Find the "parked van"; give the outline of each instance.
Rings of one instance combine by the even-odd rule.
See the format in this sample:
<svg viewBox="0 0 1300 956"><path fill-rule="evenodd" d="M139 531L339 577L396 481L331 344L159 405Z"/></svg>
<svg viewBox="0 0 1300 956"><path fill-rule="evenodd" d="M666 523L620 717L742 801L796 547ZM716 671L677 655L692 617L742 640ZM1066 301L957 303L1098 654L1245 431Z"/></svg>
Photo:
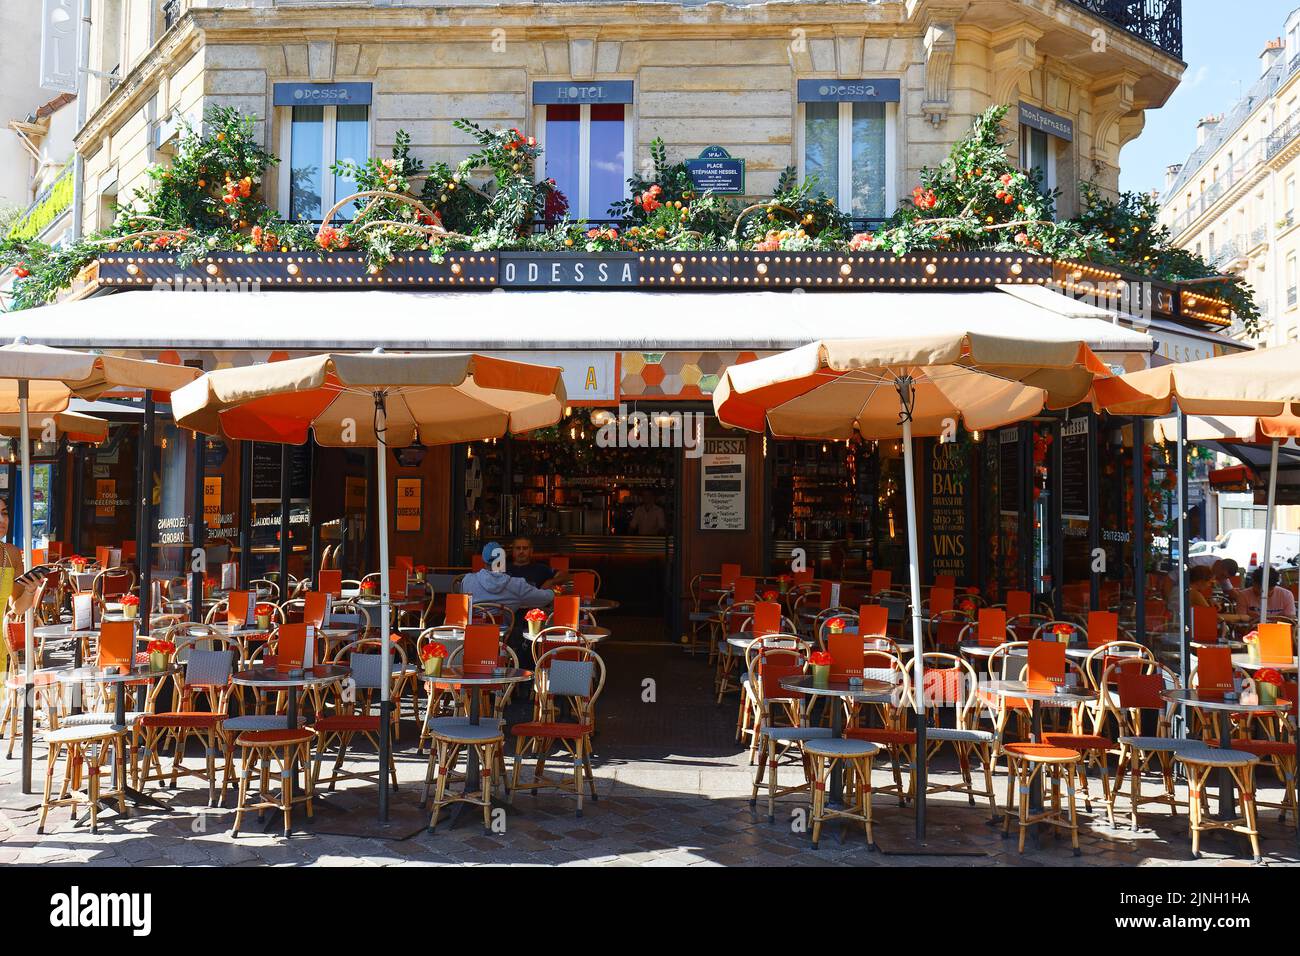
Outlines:
<svg viewBox="0 0 1300 956"><path fill-rule="evenodd" d="M1189 562L1193 564L1211 563L1219 559L1230 558L1236 560L1244 573L1247 569L1254 554L1261 563L1264 559L1265 533L1263 529L1241 529L1232 529L1219 536L1215 541L1199 542L1189 547ZM1300 532L1274 530L1271 537L1271 563L1275 568L1294 564L1300 552Z"/></svg>

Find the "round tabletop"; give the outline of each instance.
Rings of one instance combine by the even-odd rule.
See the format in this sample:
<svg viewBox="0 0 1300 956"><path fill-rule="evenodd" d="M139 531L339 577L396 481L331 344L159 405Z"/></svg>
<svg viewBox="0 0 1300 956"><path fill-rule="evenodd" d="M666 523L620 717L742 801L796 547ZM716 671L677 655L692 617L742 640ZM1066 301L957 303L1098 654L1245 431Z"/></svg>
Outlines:
<svg viewBox="0 0 1300 956"><path fill-rule="evenodd" d="M1234 654L1231 659L1234 667L1252 673L1269 667L1282 673L1294 673L1298 671L1297 658L1292 658L1290 662L1267 662L1252 660L1249 654Z"/></svg>
<svg viewBox="0 0 1300 956"><path fill-rule="evenodd" d="M584 642L591 643L597 643L610 637L612 633L611 629L592 625L585 625L580 628L578 632ZM564 636L549 635L546 639L554 641L573 637L574 633L572 629L566 629L568 633ZM522 637L530 642L535 642L538 638L525 630Z"/></svg>
<svg viewBox="0 0 1300 956"><path fill-rule="evenodd" d="M525 682L533 677L531 671L519 668L498 668L490 673L465 673L461 667L444 667L439 675L420 674L420 679L427 683L455 683L465 686L487 686Z"/></svg>
<svg viewBox="0 0 1300 956"><path fill-rule="evenodd" d="M981 684L981 689L985 689L1001 697L1011 697L1025 699L1045 704L1060 706L1071 706L1096 700L1096 695L1081 688L1070 689L1063 687L1059 690L1031 689L1026 681L998 680Z"/></svg>
<svg viewBox="0 0 1300 956"><path fill-rule="evenodd" d="M67 623L42 625L33 628L33 635L35 639L45 641L56 640L65 638L69 639L82 636L91 637L98 636L99 629L85 629L78 631L72 630L72 625Z"/></svg>
<svg viewBox="0 0 1300 956"><path fill-rule="evenodd" d="M815 679L810 673L783 678L779 684L784 688L812 696L830 696L858 702L871 703L897 703L901 693L901 686L873 679L864 679L858 684L852 684L846 679L830 679L825 686L817 686Z"/></svg>
<svg viewBox="0 0 1300 956"><path fill-rule="evenodd" d="M350 668L336 664L326 664L307 669L283 670L263 665L258 665L236 672L231 679L233 683L243 686L274 689L313 686L328 684L345 679L351 674Z"/></svg>
<svg viewBox="0 0 1300 956"><path fill-rule="evenodd" d="M746 650L759 638L751 632L736 632L727 636L725 644L742 651ZM773 638L774 642L771 646L777 648L792 648L798 645L808 645L808 640L791 635L764 635Z"/></svg>
<svg viewBox="0 0 1300 956"><path fill-rule="evenodd" d="M181 665L173 662L158 670L154 669L148 664L136 664L124 671L118 667L104 668L89 666L69 669L58 673L58 681L67 683L115 684L133 682L149 679L160 679L179 670Z"/></svg>
<svg viewBox="0 0 1300 956"><path fill-rule="evenodd" d="M992 656L997 649L1003 645L992 645L962 642L958 647L960 653L967 656L986 659Z"/></svg>
<svg viewBox="0 0 1300 956"><path fill-rule="evenodd" d="M580 603L580 610L590 612L597 612L617 609L621 604L616 600L604 598L592 598L590 599L583 599Z"/></svg>
<svg viewBox="0 0 1300 956"><path fill-rule="evenodd" d="M1198 689L1167 689L1160 692L1162 698L1179 706L1218 711L1227 711L1239 713L1262 713L1285 712L1290 710L1290 701L1269 704L1259 703L1246 703L1239 700L1227 700L1222 697L1210 696L1203 696Z"/></svg>
<svg viewBox="0 0 1300 956"><path fill-rule="evenodd" d="M275 631L273 627L262 627L255 625L246 625L234 626L226 624L224 631L225 636L229 636L242 638L253 637L263 635L268 636ZM217 628L219 634L222 633L222 629L219 625Z"/></svg>
<svg viewBox="0 0 1300 956"><path fill-rule="evenodd" d="M1106 645L1099 645L1095 647L1084 643L1085 644L1068 645L1065 652L1067 656L1074 659L1085 660L1096 651ZM1134 648L1121 648L1107 651L1103 656L1107 656L1120 658L1127 657L1138 657L1143 656L1142 652Z"/></svg>

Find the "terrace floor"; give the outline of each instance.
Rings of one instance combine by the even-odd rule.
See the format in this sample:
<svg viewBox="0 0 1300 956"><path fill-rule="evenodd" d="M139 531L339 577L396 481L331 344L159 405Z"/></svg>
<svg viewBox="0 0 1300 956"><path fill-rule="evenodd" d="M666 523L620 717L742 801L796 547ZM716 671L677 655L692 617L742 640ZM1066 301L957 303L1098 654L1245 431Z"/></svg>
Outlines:
<svg viewBox="0 0 1300 956"><path fill-rule="evenodd" d="M0 759L0 863L63 865L310 865L385 866L400 864L730 865L973 866L1251 866L1246 837L1206 836L1202 860L1192 860L1185 816L1154 805L1143 809L1138 832L1129 830L1126 799L1117 802L1117 828L1107 827L1103 801L1081 816L1082 856L1073 857L1068 840L1048 836L1022 856L989 820L987 803L971 808L964 796L948 794L930 797L928 843L917 847L913 813L885 794L874 798L877 852L869 852L860 830L842 835L832 825L815 851L801 826L802 795L779 800L775 824L748 807L751 777L747 754L734 742L735 700L713 704L710 669L669 643L609 643L601 649L610 666L610 681L602 701L596 766L599 800L576 819L571 798L551 791L520 794L506 810L504 832L485 833L471 807L458 826L428 833L428 815L417 808L426 760L414 754L415 721L405 719L398 759L400 783L388 826L377 823L374 784L352 781L319 798L314 821L295 811L295 832L286 840L277 821L268 818L269 833L247 823L239 838L231 838L233 792L226 795L225 808L208 809L202 782L182 779L179 789L150 789L168 810L141 808L124 820L106 811L97 836L71 823L67 809L53 811L47 834L36 834L40 797L20 794L20 761ZM1279 824L1277 810L1261 810L1265 866L1300 864L1294 826ZM1260 771L1261 799L1276 800L1281 792L1271 772ZM931 776L950 783L957 775L942 765ZM43 782L44 750L38 751L34 777ZM375 766L373 754L362 753L348 761ZM1007 781L1000 771L994 785L1003 798ZM889 776L877 763L877 783ZM1092 775L1094 797L1101 783Z"/></svg>

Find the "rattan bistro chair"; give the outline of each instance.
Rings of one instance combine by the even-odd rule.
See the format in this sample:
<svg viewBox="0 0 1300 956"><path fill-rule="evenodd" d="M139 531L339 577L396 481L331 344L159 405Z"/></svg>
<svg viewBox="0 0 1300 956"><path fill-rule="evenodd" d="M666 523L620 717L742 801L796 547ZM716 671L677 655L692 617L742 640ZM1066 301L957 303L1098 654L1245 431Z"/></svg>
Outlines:
<svg viewBox="0 0 1300 956"><path fill-rule="evenodd" d="M351 705L344 700L341 691L336 691L333 714L317 714L310 727L316 734L316 751L312 768L313 789L324 783L333 791L339 780L362 779L378 782L379 769L373 772L344 771L343 763L354 735L360 734L372 743L378 752L382 717L372 711L377 693L382 689L382 653L356 653L363 647L377 649L378 642L368 640L354 642L341 648L334 659L336 663L347 663L357 692ZM321 770L331 744L337 744L338 749L330 776L322 778ZM399 790L395 759L390 748L388 765L393 791ZM394 648L405 669L405 652L398 644ZM389 732L397 733L394 726Z"/></svg>
<svg viewBox="0 0 1300 956"><path fill-rule="evenodd" d="M807 660L802 639L799 646L763 647L749 660L749 684L756 696L759 712L754 731L756 744L760 752L751 791L750 807L756 807L760 788L766 788L768 823L775 822L775 800L793 793L810 792L812 783L811 766L804 752L804 744L811 740L832 738L830 727L808 727L805 695L782 687L781 680L803 674ZM783 787L779 786L778 773L781 766L799 766L801 782Z"/></svg>
<svg viewBox="0 0 1300 956"><path fill-rule="evenodd" d="M928 762L946 746L951 746L956 754L962 782L955 784L928 783L927 793L959 792L967 794L970 806L975 806L977 797L988 799L992 820L999 818L994 786L994 756L998 742L993 733L975 728L977 675L971 665L960 656L939 652L929 652L923 655L923 701L927 711L955 708L954 727L927 726ZM984 790L975 790L971 762L976 755L979 759L984 775Z"/></svg>
<svg viewBox="0 0 1300 956"><path fill-rule="evenodd" d="M594 803L597 797L591 763L591 739L595 732L595 704L603 689L606 675L604 662L594 650L585 646L554 647L537 661L535 693L539 699L539 708L543 715L566 718L524 722L510 727L515 743L510 799L519 789L557 788L576 796L576 816L582 817L584 779ZM545 765L558 747L561 759L572 764L570 776L546 776ZM520 775L525 758L535 762L531 778L521 782ZM568 714L562 713L567 702Z"/></svg>

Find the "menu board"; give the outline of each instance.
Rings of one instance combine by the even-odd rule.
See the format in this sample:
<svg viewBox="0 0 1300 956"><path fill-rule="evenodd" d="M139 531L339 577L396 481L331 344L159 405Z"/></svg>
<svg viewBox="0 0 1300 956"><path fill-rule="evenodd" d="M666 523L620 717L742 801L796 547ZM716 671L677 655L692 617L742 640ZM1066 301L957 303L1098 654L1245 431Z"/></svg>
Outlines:
<svg viewBox="0 0 1300 956"><path fill-rule="evenodd" d="M746 438L706 438L700 462L701 485L700 490L699 529L705 531L744 531L746 527Z"/></svg>
<svg viewBox="0 0 1300 956"><path fill-rule="evenodd" d="M281 444L257 442L253 446L252 500L279 501L281 497L280 478ZM310 445L289 446L290 478L290 498L297 500L308 499L310 492Z"/></svg>
<svg viewBox="0 0 1300 956"><path fill-rule="evenodd" d="M1090 514L1089 455L1089 418L1078 418L1063 423L1061 431L1061 483L1062 495L1061 504L1063 518L1088 521Z"/></svg>
<svg viewBox="0 0 1300 956"><path fill-rule="evenodd" d="M1006 429L999 433L998 471L999 485L999 510L1005 514L1019 514L1022 509L1020 445L1020 428Z"/></svg>
<svg viewBox="0 0 1300 956"><path fill-rule="evenodd" d="M930 446L925 475L926 488L929 498L925 510L927 524L926 553L929 560L929 581L937 575L950 574L959 582L972 578L969 561L972 553L971 528L969 446L935 441Z"/></svg>

